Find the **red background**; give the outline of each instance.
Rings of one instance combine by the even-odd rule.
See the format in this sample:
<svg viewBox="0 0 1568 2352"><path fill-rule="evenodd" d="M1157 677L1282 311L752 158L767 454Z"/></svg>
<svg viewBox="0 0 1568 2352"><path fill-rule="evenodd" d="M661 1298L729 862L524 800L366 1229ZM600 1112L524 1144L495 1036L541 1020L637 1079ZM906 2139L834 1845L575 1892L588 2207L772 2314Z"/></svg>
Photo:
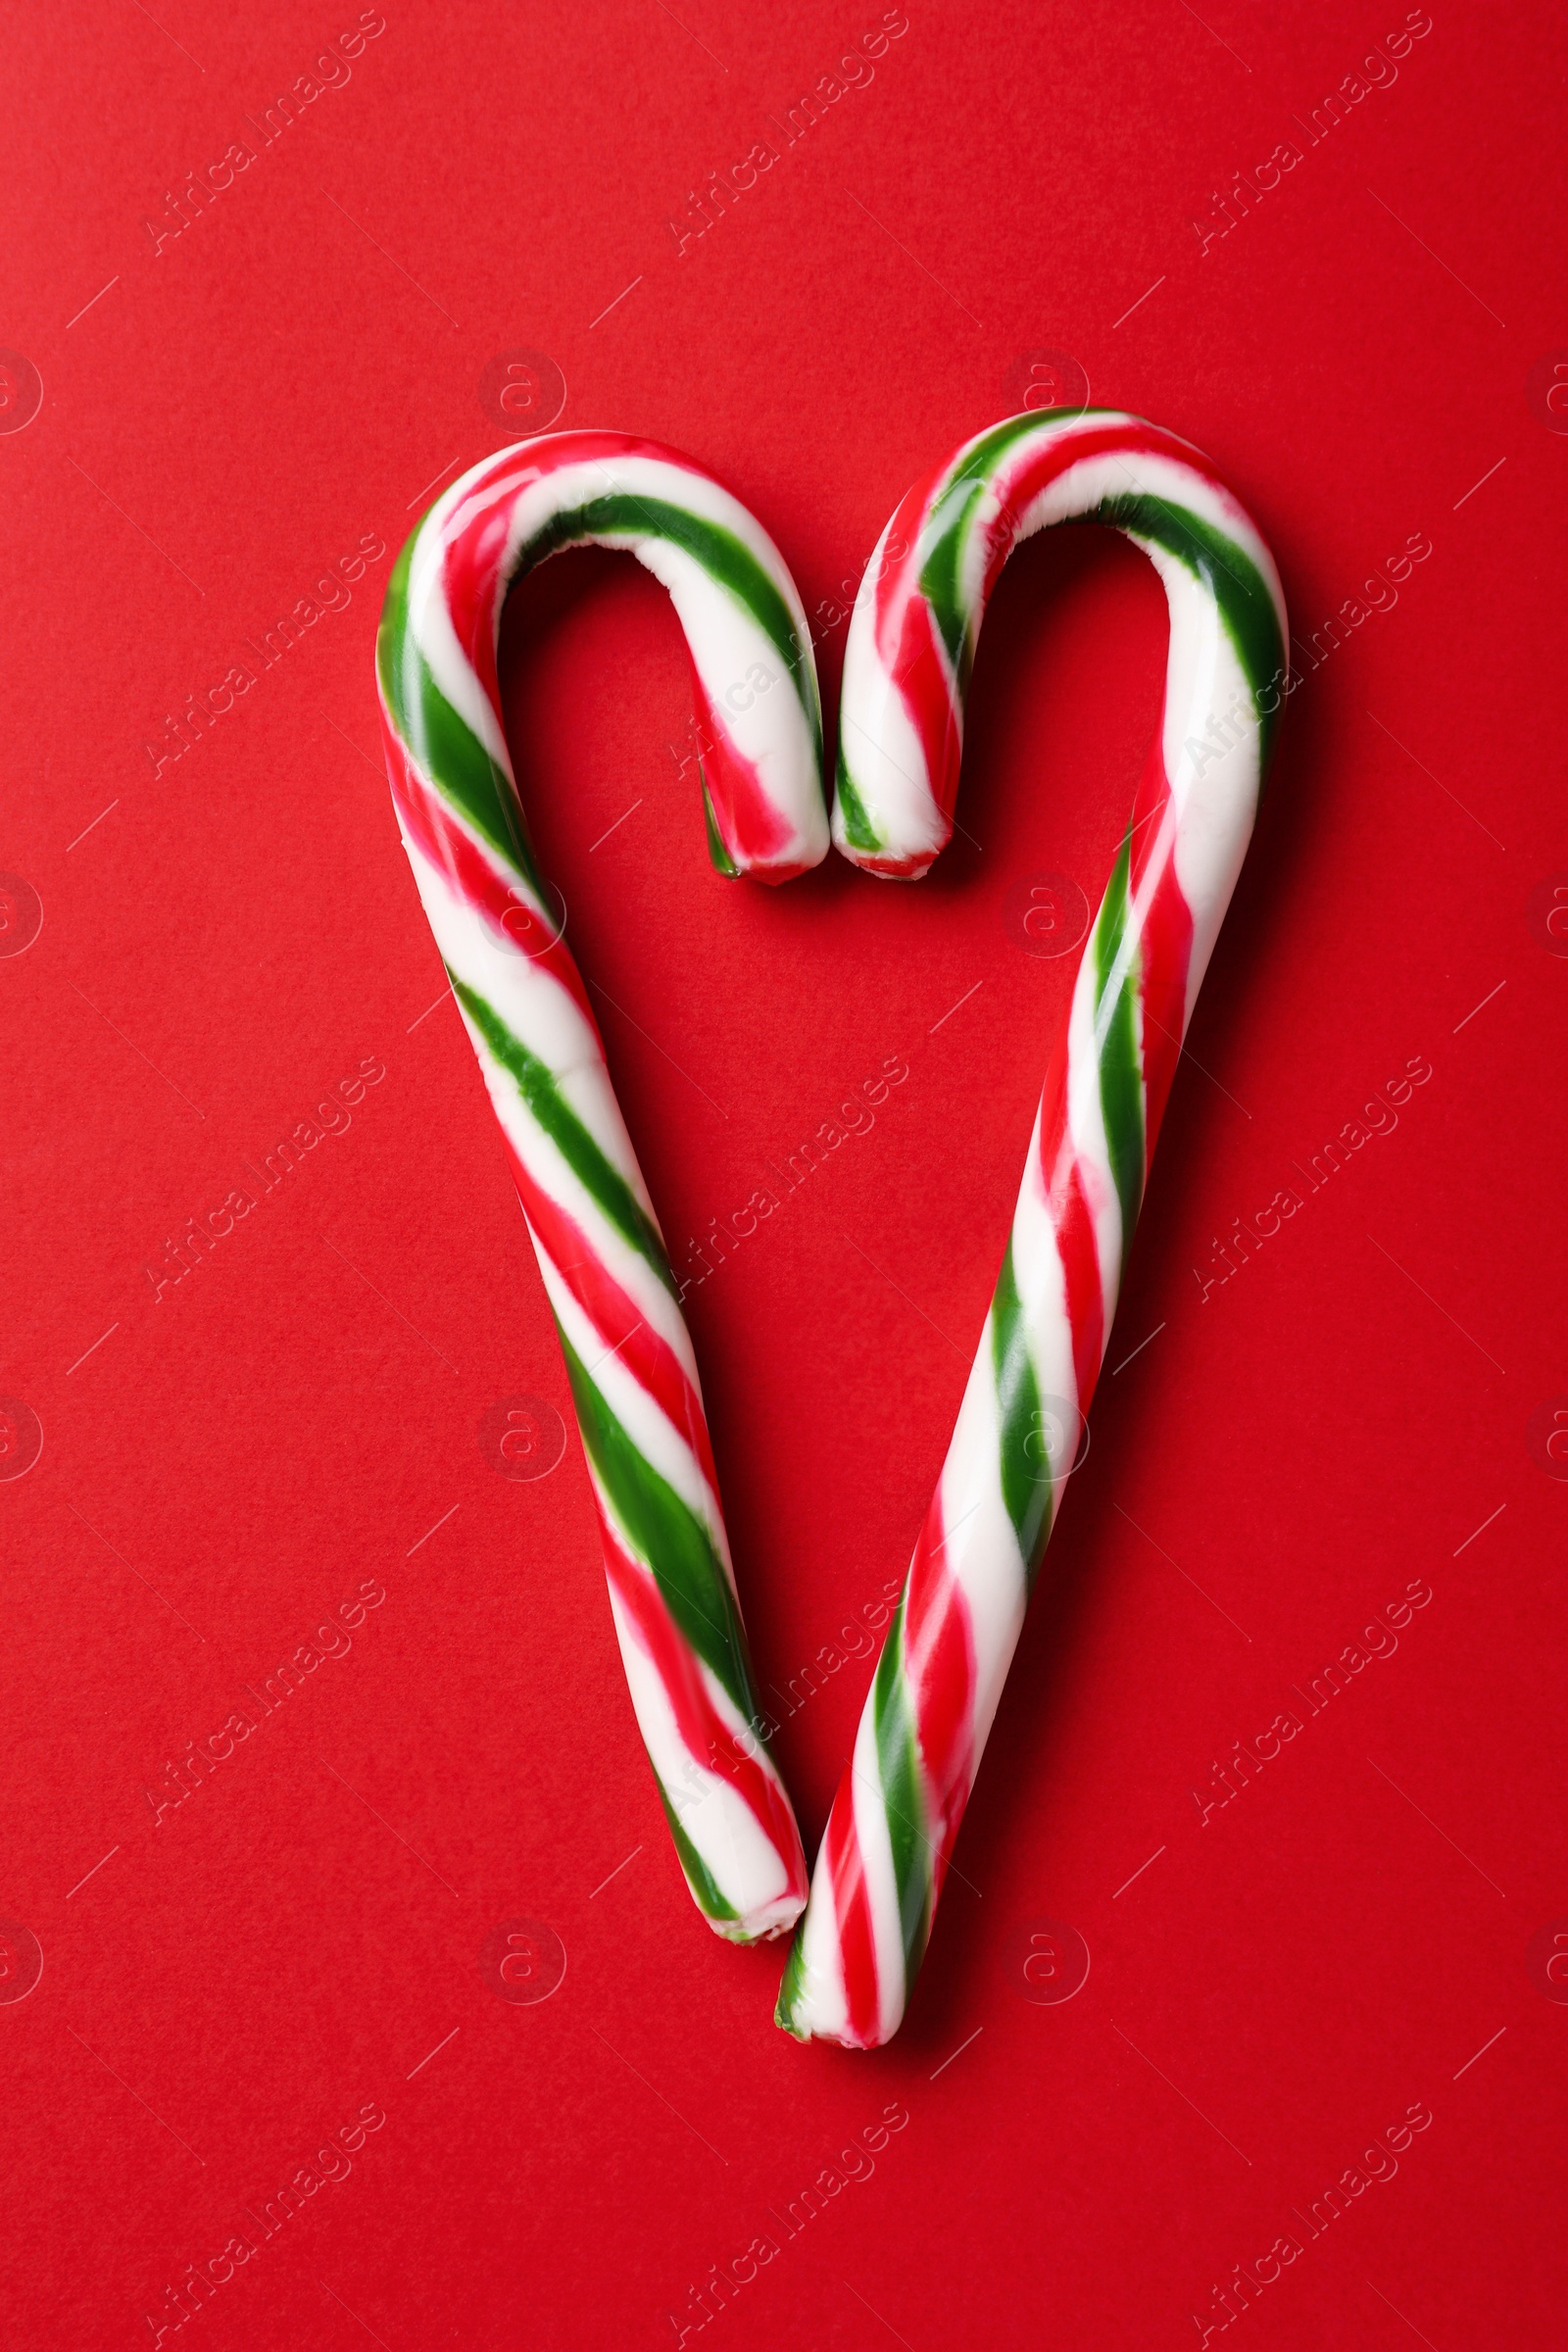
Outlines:
<svg viewBox="0 0 1568 2352"><path fill-rule="evenodd" d="M1562 1336L1562 1076L1568 980L1532 894L1568 866L1561 746L1564 465L1539 367L1568 342L1561 303L1564 37L1559 10L1438 4L1396 74L1312 145L1294 118L1355 72L1399 8L1206 1L908 11L908 30L683 254L665 224L882 12L792 4L455 10L392 0L350 78L158 252L141 223L308 69L354 9L10 10L3 108L8 227L0 342L26 356L44 388L26 428L0 438L5 807L0 858L42 901L42 929L1 959L9 1247L0 1265L0 1389L35 1413L43 1449L0 1491L5 1743L0 1915L38 1938L42 1981L1 2009L8 2333L58 2345L150 2342L144 2321L323 2140L373 2102L386 2122L222 2286L189 2334L218 2347L640 2345L760 2231L781 2249L688 2343L1189 2346L1213 2283L1293 2230L1304 2250L1233 2325L1258 2348L1558 2340L1565 2008L1530 1939L1568 1913L1561 1811L1565 1487L1548 1474L1536 1414L1568 1389ZM797 2048L770 2025L778 1948L738 1954L703 1931L683 1890L624 1694L575 1432L551 1477L514 1484L477 1438L496 1401L532 1392L566 1407L547 1311L471 1054L450 1007L380 774L371 652L385 561L175 764L142 749L364 533L396 550L436 471L474 462L504 438L477 386L497 353L549 353L564 375L564 424L604 423L666 439L712 466L772 531L810 610L857 573L915 473L1014 404L1019 355L1047 346L1212 455L1268 537L1302 642L1414 533L1433 544L1399 593L1306 675L1191 1035L1094 1416L1093 1445L1050 1551L911 2013L886 2053ZM1005 907L1021 877L1062 870L1097 898L1159 699L1164 604L1152 572L1101 533L1055 534L1010 565L985 632L956 840L917 890L858 878L840 861L779 894L720 885L679 772L686 691L677 631L657 586L605 556L563 559L509 614L506 694L524 790L673 1251L767 1176L889 1054L909 1079L689 1303L760 1673L775 1688L904 1567L963 1386L1072 962L1025 956ZM345 1131L158 1300L142 1269L363 1056L385 1063ZM367 1578L388 1596L209 1783L157 1823L143 1790ZM1191 1791L1413 1579L1434 1596L1227 1808L1200 1819ZM1193 1269L1413 1056L1432 1076L1225 1286L1202 1298ZM818 1835L870 1672L851 1660L779 1736L809 1848ZM511 2006L480 1977L497 1924L541 1919L567 1954L549 2001ZM907 2124L788 2241L767 2212L901 2102ZM1062 2004L1023 1999L1020 1936L1050 1917L1092 1954L1088 1982ZM1302 2213L1412 2103L1433 2123L1315 2238ZM1201 250L1213 190L1295 139L1302 158L1251 213ZM820 645L824 706L836 706L842 627Z"/></svg>

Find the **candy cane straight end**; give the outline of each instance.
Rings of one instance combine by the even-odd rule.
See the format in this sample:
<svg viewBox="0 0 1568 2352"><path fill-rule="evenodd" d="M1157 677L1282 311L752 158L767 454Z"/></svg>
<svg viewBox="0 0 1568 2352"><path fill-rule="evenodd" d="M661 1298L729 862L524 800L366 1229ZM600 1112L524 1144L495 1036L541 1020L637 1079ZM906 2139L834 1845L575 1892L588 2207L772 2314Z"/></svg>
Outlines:
<svg viewBox="0 0 1568 2352"><path fill-rule="evenodd" d="M850 2016L842 1973L831 1950L824 1950L810 1963L804 1956L805 1936L803 1930L792 1944L775 2006L774 2024L804 2044L814 2039L834 2042L847 2049L861 2050L880 2046L886 2038L872 2018L858 2024Z"/></svg>
<svg viewBox="0 0 1568 2352"><path fill-rule="evenodd" d="M1121 412L1073 411L1015 416L973 438L912 489L890 520L859 588L846 649L834 841L862 869L904 879L923 874L951 835L972 659L987 601L1011 547L1051 522L1099 519L1148 552L1166 589L1171 623L1162 714L1075 979L1065 1030L1052 1057L1000 1276L941 1477L892 1621L813 1871L811 1895L785 1969L776 2021L795 2035L873 2048L897 2033L927 1943L940 1890L1101 1368L1159 1124L1192 1008L1250 836L1278 710L1289 686L1285 610L1277 572L1257 528L1200 453L1172 435Z"/></svg>
<svg viewBox="0 0 1568 2352"><path fill-rule="evenodd" d="M707 472L676 453L623 434L568 431L510 446L452 483L422 518L392 570L377 640L377 670L394 805L416 882L495 1110L562 1345L600 1523L612 1616L634 1710L692 1898L719 1936L741 1942L785 1933L804 1906L808 1875L795 1817L762 1735L695 1360L661 1231L611 1084L589 998L563 933L559 900L539 874L520 812L502 718L496 649L508 584L563 547L593 543L627 549L667 588L685 634L696 688L700 783L710 855L721 871L778 882L819 861L828 845L816 679L804 608L780 553L750 512Z"/></svg>

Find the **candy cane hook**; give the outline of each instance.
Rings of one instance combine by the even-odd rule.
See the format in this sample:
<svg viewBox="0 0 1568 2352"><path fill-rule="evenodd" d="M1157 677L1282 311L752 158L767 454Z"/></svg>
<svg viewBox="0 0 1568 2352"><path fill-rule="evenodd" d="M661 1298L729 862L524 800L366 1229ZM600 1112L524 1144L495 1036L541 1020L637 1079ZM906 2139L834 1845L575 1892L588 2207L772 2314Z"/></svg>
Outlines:
<svg viewBox="0 0 1568 2352"><path fill-rule="evenodd" d="M763 1741L695 1361L657 1220L611 1084L595 1017L523 826L500 708L496 647L507 586L561 547L592 543L627 549L668 588L690 650L705 747L701 769L710 856L721 870L780 883L820 861L828 846L816 680L804 610L782 556L746 508L691 461L649 442L603 432L564 432L518 443L467 471L433 504L405 546L390 581L377 641L377 670L394 805L416 884L495 1108L562 1344L602 1530L612 1613L635 1711L693 1898L719 1936L741 1942L788 1929L806 1900L805 1859L790 1803Z"/></svg>
<svg viewBox="0 0 1568 2352"><path fill-rule="evenodd" d="M1096 518L1121 530L1151 556L1167 589L1170 635L1163 711L1046 1079L1007 1248L947 1459L892 1622L814 1869L811 1896L786 1967L776 2018L791 2033L870 2048L896 2034L929 1936L936 1903L1103 1356L1125 1259L1183 1037L1250 835L1287 669L1285 610L1276 568L1254 524L1195 448L1130 415L1095 412L1018 416L972 439L905 498L866 567L847 641L834 839L846 856L874 874L919 877L950 839L973 650L990 592L1014 544L1054 521Z"/></svg>

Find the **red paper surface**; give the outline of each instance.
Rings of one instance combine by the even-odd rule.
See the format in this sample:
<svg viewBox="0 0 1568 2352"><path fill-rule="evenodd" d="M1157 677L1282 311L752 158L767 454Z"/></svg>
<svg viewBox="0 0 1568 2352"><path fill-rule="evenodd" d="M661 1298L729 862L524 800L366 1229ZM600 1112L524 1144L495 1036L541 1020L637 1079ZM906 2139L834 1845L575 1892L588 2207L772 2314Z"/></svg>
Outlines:
<svg viewBox="0 0 1568 2352"><path fill-rule="evenodd" d="M384 29L317 70L353 6L12 11L6 30L6 285L1 310L5 2314L16 2342L89 2345L1548 2346L1560 2340L1568 1874L1562 1840L1564 56L1559 11L1209 1L963 13L910 1L854 88L830 76L881 16L816 5L459 10L387 2ZM795 2046L769 2021L782 1951L725 1948L681 1885L617 1665L575 1433L548 1476L498 1474L497 1408L568 1405L546 1307L472 1056L448 1003L380 773L370 648L389 559L434 484L504 439L509 355L545 354L564 388L561 416L668 440L709 464L758 511L803 589L831 714L842 603L893 505L919 472L1067 355L1099 399L1190 437L1256 515L1280 564L1305 677L1176 1086L1079 1475L1012 1671L908 2023L875 2057ZM1046 872L1094 900L1158 703L1164 601L1152 570L1113 538L1073 532L1010 565L985 631L956 841L917 888L877 885L838 861L777 894L710 870L672 614L629 563L578 556L530 582L505 632L508 710L525 801L607 1034L617 1088L676 1256L894 1055L908 1063L873 1129L851 1139L690 1300L746 1608L763 1682L800 1697L778 1747L811 1845L869 1676L839 1630L901 1574L938 1469L999 1254L1072 961L1024 953L1019 889ZM155 773L154 744L329 563L384 543L348 604ZM147 1271L340 1081L369 1064L351 1121L156 1295ZM154 1814L168 1767L241 1709L263 1718L178 1806ZM264 1717L258 1691L358 1592L385 1596ZM1414 1061L1431 1071L1317 1187L1312 1158ZM1222 1285L1212 1242L1291 1188L1301 1207ZM689 194L771 141L778 158L700 237ZM1337 643L1312 635L1414 538L1431 551ZM1293 1712L1301 1731L1204 1813L1215 1765ZM255 152L179 234L171 195L240 141ZM565 1974L543 2002L500 1998L560 1940ZM1373 1658L1354 1645L1412 1586L1430 1595ZM1365 2150L1413 2109L1431 2120L1369 2177ZM264 2237L265 2203L306 2167L318 2183ZM790 108L817 89L820 119L786 143Z"/></svg>

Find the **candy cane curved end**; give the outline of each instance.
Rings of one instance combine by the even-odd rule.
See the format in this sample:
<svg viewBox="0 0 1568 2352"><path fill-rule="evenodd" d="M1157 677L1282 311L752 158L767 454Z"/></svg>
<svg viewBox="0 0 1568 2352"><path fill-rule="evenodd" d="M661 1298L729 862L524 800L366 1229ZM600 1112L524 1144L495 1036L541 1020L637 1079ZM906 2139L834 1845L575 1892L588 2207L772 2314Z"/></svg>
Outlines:
<svg viewBox="0 0 1568 2352"><path fill-rule="evenodd" d="M513 444L457 478L421 518L393 567L378 639L377 665L383 704L408 745L468 781L473 820L513 861L530 862L514 810L514 784L499 711L495 650L505 595L513 581L564 547L590 544L625 548L667 587L685 634L693 674L710 855L719 871L781 883L818 863L829 846L822 778L820 710L809 630L795 583L775 544L746 507L695 462L655 442L605 431L567 431Z"/></svg>
<svg viewBox="0 0 1568 2352"><path fill-rule="evenodd" d="M1256 528L1200 453L1170 434L1117 412L1019 416L976 436L910 492L894 515L861 582L846 653L834 841L855 863L891 878L921 875L950 837L970 664L987 599L1012 545L1058 519L1100 518L1146 547L1165 583L1172 620L1163 710L1050 1063L1003 1264L940 1480L885 1641L813 1872L811 1895L786 1966L776 2016L786 2031L865 2049L898 2032L1102 1359L1159 1123L1192 1007L1250 836L1276 714L1289 684L1285 609L1276 569Z"/></svg>
<svg viewBox="0 0 1568 2352"><path fill-rule="evenodd" d="M951 837L969 678L981 622L996 579L1014 545L1054 521L1098 519L1121 530L1150 553L1163 576L1173 614L1165 720L1223 716L1192 706L1192 697L1222 670L1188 640L1188 606L1214 615L1267 727L1285 691L1283 597L1276 568L1256 527L1200 452L1171 434L1124 412L1091 410L1024 413L975 436L911 489L892 516L862 577L847 640L833 829L835 845L854 864L891 879L922 876Z"/></svg>
<svg viewBox="0 0 1568 2352"><path fill-rule="evenodd" d="M377 642L377 672L394 807L416 884L496 1112L562 1345L601 1528L613 1620L636 1716L693 1899L719 1936L741 1942L785 1932L800 1915L808 1885L798 1827L766 1743L768 1720L757 1703L694 1354L657 1219L612 1090L589 998L564 935L564 910L538 871L522 820L501 712L496 648L507 586L560 548L588 542L626 548L666 585L684 629L697 692L702 788L710 857L721 871L779 883L818 862L828 848L816 678L804 609L781 555L750 512L693 462L648 441L607 432L566 432L514 444L467 471L433 504L404 547L389 583Z"/></svg>

